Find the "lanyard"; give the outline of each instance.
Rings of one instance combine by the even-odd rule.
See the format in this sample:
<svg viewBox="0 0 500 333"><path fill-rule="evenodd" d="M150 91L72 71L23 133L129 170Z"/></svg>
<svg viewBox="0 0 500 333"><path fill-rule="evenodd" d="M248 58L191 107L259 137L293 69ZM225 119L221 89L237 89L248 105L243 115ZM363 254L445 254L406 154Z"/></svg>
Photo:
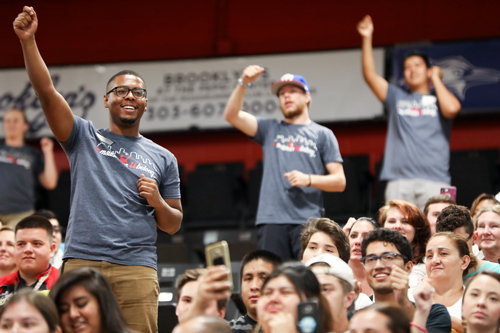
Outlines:
<svg viewBox="0 0 500 333"><path fill-rule="evenodd" d="M38 291L39 289L50 274L52 270L52 267L51 267L48 272L43 275L38 281L34 288L33 289L34 291ZM18 282L16 279L14 290L17 291L18 287Z"/></svg>

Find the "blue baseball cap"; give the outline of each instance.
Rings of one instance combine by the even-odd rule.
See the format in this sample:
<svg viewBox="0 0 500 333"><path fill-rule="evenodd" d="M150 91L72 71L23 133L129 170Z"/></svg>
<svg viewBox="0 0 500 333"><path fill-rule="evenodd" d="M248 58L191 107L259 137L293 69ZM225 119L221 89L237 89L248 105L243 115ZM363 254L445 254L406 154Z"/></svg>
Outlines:
<svg viewBox="0 0 500 333"><path fill-rule="evenodd" d="M271 90L273 94L278 95L278 93L282 86L290 84L295 85L303 89L307 93L311 92L310 91L309 87L304 77L300 75L298 75L287 73L281 77L279 81L277 81L271 86Z"/></svg>

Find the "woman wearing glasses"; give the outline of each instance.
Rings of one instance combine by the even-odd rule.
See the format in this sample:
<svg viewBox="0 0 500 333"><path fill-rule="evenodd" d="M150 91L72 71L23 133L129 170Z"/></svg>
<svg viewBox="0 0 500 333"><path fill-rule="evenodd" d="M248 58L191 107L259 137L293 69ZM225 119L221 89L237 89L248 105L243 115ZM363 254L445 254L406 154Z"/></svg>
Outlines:
<svg viewBox="0 0 500 333"><path fill-rule="evenodd" d="M414 266L410 275L409 287L413 288L419 285L426 274L425 267L423 260L425 253L425 247L429 238L431 233L429 223L425 215L414 204L401 200L392 200L385 206L380 209L380 214L379 223L385 228L398 231L412 244L413 262Z"/></svg>
<svg viewBox="0 0 500 333"><path fill-rule="evenodd" d="M450 232L441 232L435 234L428 242L426 250L426 263L427 275L435 290L433 294L433 303L443 304L447 308L452 320L452 328L458 332L462 331L461 319L462 317L462 298L464 291L463 278L467 273L469 265L475 266L476 262L474 257L470 255L470 251L466 242L462 237Z"/></svg>

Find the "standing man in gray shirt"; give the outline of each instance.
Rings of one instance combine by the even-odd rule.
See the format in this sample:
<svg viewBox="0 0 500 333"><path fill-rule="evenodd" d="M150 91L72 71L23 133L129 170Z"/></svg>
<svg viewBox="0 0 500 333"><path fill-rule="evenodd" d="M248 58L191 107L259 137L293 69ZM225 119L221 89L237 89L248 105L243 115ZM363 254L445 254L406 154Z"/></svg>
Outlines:
<svg viewBox="0 0 500 333"><path fill-rule="evenodd" d="M404 90L389 83L376 73L372 47L373 23L370 16L366 16L358 25L357 29L362 38L362 57L363 73L365 80L378 99L385 104L388 111L388 130L381 179L389 181L387 185L385 196L386 202L396 199L401 199L413 203L423 210L426 202L430 197L439 194L440 188L450 184L449 164L450 150L449 144L452 124L452 120L458 113L461 107L460 103L456 97L448 91L441 80L442 72L438 66L431 67L428 57L424 54L419 52L409 53L404 60L404 75L409 91ZM432 82L435 92L431 93L428 80Z"/></svg>
<svg viewBox="0 0 500 333"><path fill-rule="evenodd" d="M245 69L226 106L225 113L225 120L263 146L263 174L256 223L258 227L259 248L273 252L284 260L297 259L301 250L300 233L304 223L310 218L320 217L324 215L322 191L342 192L346 184L338 143L331 130L312 121L309 117L309 109L311 98L308 84L301 75L285 74L271 87L272 93L278 95L280 107L284 116L283 121L258 117L241 110L246 90L260 75L265 69L255 65Z"/></svg>
<svg viewBox="0 0 500 333"><path fill-rule="evenodd" d="M103 273L110 283L130 327L136 332L157 332L158 295L159 291L156 268L156 226L172 235L179 230L182 219L177 162L174 156L167 150L140 135L139 130L140 120L147 108L147 94L145 82L136 72L123 71L116 74L108 81L104 98L104 107L109 109L110 123L109 128L97 130L90 122L74 115L62 95L56 91L47 68L38 50L34 36L38 26L37 15L32 7L25 6L14 22L14 29L21 41L27 72L53 134L63 147L70 163L71 175L71 204L62 272L85 266L93 267ZM81 330L88 324L83 318L76 317L73 324ZM72 294L75 300L87 295L79 289Z"/></svg>

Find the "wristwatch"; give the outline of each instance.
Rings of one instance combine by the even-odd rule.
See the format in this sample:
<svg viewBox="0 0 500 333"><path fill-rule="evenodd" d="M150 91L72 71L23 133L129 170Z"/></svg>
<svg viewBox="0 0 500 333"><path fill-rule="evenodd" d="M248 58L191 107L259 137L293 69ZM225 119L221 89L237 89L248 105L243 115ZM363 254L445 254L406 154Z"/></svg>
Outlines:
<svg viewBox="0 0 500 333"><path fill-rule="evenodd" d="M247 88L251 87L252 84L251 83L245 84L243 83L242 78L239 78L238 80L238 84Z"/></svg>

